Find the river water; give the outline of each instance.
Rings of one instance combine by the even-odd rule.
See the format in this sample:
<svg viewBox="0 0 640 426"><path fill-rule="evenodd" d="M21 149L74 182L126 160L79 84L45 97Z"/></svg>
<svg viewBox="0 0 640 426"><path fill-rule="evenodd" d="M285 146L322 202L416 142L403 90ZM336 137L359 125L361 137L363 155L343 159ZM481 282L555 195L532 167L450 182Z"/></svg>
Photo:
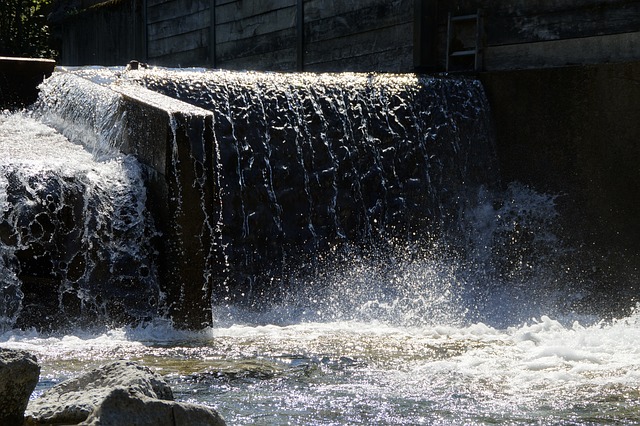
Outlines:
<svg viewBox="0 0 640 426"><path fill-rule="evenodd" d="M111 360L120 359L137 360L163 375L171 385L178 400L208 404L219 410L229 424L285 425L290 424L327 425L370 424L406 425L459 424L568 424L573 425L636 424L640 422L639 364L640 316L635 313L628 317L608 322L560 320L544 316L505 328L497 328L481 323L462 326L443 323L421 326L401 326L373 321L327 321L280 324L247 324L221 325L196 333L179 332L163 325L132 329L116 329L94 334L78 331L64 335L44 335L33 332L7 332L1 338L2 346L30 351L36 354L43 368L36 395L54 384Z"/></svg>
<svg viewBox="0 0 640 426"><path fill-rule="evenodd" d="M34 352L42 367L41 378L33 397L59 382L114 359L137 360L165 377L179 400L210 405L219 411L230 425L342 425L359 424L404 425L516 424L559 425L640 424L640 310L629 300L625 310L589 310L590 290L586 271L558 261L567 250L551 231L555 218L554 197L536 193L520 185L511 185L497 204L494 195L479 193L478 202L464 215L468 238L464 255L442 247L418 247L398 242L396 252L382 256L360 252L327 259L315 276L300 276L298 286L286 299L257 313L223 305L215 308L213 326L199 332L178 331L162 318L135 327L113 328L98 322L57 332L12 329L5 319L0 346ZM84 176L88 186L120 188L131 183L131 170L136 170L135 160L125 156L94 156L45 125L23 113L0 117L1 168L54 170L62 176ZM513 233L504 231L516 222L536 236L526 250L518 250ZM2 268L3 297L20 290L6 263ZM511 259L497 267L490 261L492 255ZM0 191L0 207L7 209L7 194ZM4 246L3 259L11 258Z"/></svg>

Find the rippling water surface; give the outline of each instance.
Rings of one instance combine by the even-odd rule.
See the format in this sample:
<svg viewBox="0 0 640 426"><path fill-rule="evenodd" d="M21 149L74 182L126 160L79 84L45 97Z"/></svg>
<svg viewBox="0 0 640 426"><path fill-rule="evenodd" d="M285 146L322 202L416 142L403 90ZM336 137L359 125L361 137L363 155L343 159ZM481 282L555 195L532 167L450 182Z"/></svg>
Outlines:
<svg viewBox="0 0 640 426"><path fill-rule="evenodd" d="M316 424L320 425L371 424L637 424L640 420L640 348L640 316L635 313L625 319L583 325L578 322L563 322L544 316L513 327L498 329L479 323L461 327L444 324L420 327L401 327L373 322L316 322L282 325L233 325L213 328L197 333L180 332L162 325L133 329L118 329L99 334L39 335L35 333L8 333L2 336L2 346L32 351L44 367L36 394L62 380L114 359L138 360L166 377L174 389L177 399L210 405L219 410L230 424Z"/></svg>

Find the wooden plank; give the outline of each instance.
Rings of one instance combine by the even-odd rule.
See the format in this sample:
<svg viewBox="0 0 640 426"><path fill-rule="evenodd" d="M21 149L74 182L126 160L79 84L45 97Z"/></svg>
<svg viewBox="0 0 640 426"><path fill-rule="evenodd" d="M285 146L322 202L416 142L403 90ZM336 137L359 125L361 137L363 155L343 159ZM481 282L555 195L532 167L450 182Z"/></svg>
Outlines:
<svg viewBox="0 0 640 426"><path fill-rule="evenodd" d="M537 68L584 64L631 61L640 59L640 32L629 33L550 41L489 47L485 50L484 61L484 69L488 70Z"/></svg>
<svg viewBox="0 0 640 426"><path fill-rule="evenodd" d="M147 9L147 14L148 24L156 23L161 21L174 19L183 16L196 13L196 12L209 9L209 0L174 0L174 1L154 6L149 6Z"/></svg>
<svg viewBox="0 0 640 426"><path fill-rule="evenodd" d="M147 25L148 37L150 40L154 40L169 37L202 29L208 28L210 24L210 10L202 10L195 13L175 18L171 20L165 20Z"/></svg>
<svg viewBox="0 0 640 426"><path fill-rule="evenodd" d="M295 28L289 28L272 33L240 40L223 43L218 43L216 47L219 61L223 62L231 60L234 58L241 58L249 56L263 55L272 51L280 51L295 46L296 36Z"/></svg>
<svg viewBox="0 0 640 426"><path fill-rule="evenodd" d="M262 54L231 59L226 61L218 61L221 68L237 70L251 70L274 71L295 71L296 67L296 54L295 45L290 45L292 46L282 50L272 51Z"/></svg>
<svg viewBox="0 0 640 426"><path fill-rule="evenodd" d="M137 50L137 56L142 62L147 62L148 56L148 52L147 45L148 41L147 24L148 21L147 16L147 0L143 0L140 7L139 20L137 24L138 28L139 39L136 50Z"/></svg>
<svg viewBox="0 0 640 426"><path fill-rule="evenodd" d="M412 5L412 0L321 0L307 0L305 3L305 22L335 17L350 13L355 12L361 9L382 7L391 11L403 8L407 5Z"/></svg>
<svg viewBox="0 0 640 426"><path fill-rule="evenodd" d="M280 9L264 14L249 17L241 20L218 25L216 30L218 43L222 43L249 38L274 32L289 28L295 28L296 7L289 7L285 9Z"/></svg>
<svg viewBox="0 0 640 426"><path fill-rule="evenodd" d="M139 30L135 8L133 3L128 3L119 8L93 8L88 10L74 19L67 21L63 27L63 54L62 63L66 65L123 65L135 58L141 58L139 49ZM124 38L128 43L121 43Z"/></svg>
<svg viewBox="0 0 640 426"><path fill-rule="evenodd" d="M438 0L414 0L414 6L413 15L414 19L413 38L414 47L413 52L414 61L413 65L415 69L422 71L433 71L437 69L437 57L438 53L437 49L438 41Z"/></svg>
<svg viewBox="0 0 640 426"><path fill-rule="evenodd" d="M412 69L413 64L412 60L413 50L411 46L405 46L363 55L335 60L305 65L305 70L312 72L389 72L402 73Z"/></svg>
<svg viewBox="0 0 640 426"><path fill-rule="evenodd" d="M150 6L155 6L167 3L169 3L177 0L146 0L148 8Z"/></svg>
<svg viewBox="0 0 640 426"><path fill-rule="evenodd" d="M254 16L268 13L280 9L296 6L296 0L263 0L259 1L236 1L228 3L225 5L218 5L216 8L216 25L239 20Z"/></svg>
<svg viewBox="0 0 640 426"><path fill-rule="evenodd" d="M527 42L554 40L631 32L640 30L640 2L631 2L629 3L612 5L603 3L598 7L566 11L560 11L523 17L503 16L488 16L484 24L487 30L487 45L500 45Z"/></svg>
<svg viewBox="0 0 640 426"><path fill-rule="evenodd" d="M304 65L304 51L306 40L305 34L304 17L304 0L297 0L296 7L296 70L300 72L303 71Z"/></svg>
<svg viewBox="0 0 640 426"><path fill-rule="evenodd" d="M217 44L216 29L216 24L215 26L217 8L215 5L215 0L210 0L211 4L209 11L209 39L208 60L207 62L210 67L215 68L217 63L217 52L216 48Z"/></svg>
<svg viewBox="0 0 640 426"><path fill-rule="evenodd" d="M583 9L596 8L604 6L609 7L634 3L639 0L511 0L507 1L501 0L448 0L448 10L461 12L456 14L474 13L479 7L498 15L507 16L528 16L548 13L573 11Z"/></svg>
<svg viewBox="0 0 640 426"><path fill-rule="evenodd" d="M310 43L306 44L305 61L305 69L307 64L334 61L342 59L356 57L372 53L413 46L412 23L380 28L374 31L359 33L344 37Z"/></svg>
<svg viewBox="0 0 640 426"><path fill-rule="evenodd" d="M163 56L174 53L192 50L209 46L208 45L208 41L209 33L208 28L187 33L181 34L180 35L156 40L151 40L148 46L150 58Z"/></svg>
<svg viewBox="0 0 640 426"><path fill-rule="evenodd" d="M207 57L207 48L198 48L196 49L181 52L177 52L155 57L149 59L149 64L154 65L172 67L194 67L201 66L206 63Z"/></svg>
<svg viewBox="0 0 640 426"><path fill-rule="evenodd" d="M336 16L307 22L305 26L305 38L307 42L312 43L317 41L326 40L347 36L351 34L375 30L381 28L410 23L413 23L413 5L409 2L402 2L397 9L391 8L390 4L385 3L352 11Z"/></svg>

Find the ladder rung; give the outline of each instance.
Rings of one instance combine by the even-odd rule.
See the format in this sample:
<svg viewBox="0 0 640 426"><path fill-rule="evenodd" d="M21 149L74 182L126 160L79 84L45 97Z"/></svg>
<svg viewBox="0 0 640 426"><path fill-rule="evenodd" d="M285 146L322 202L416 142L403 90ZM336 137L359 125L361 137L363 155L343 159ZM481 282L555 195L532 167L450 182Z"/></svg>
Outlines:
<svg viewBox="0 0 640 426"><path fill-rule="evenodd" d="M467 50L457 51L451 52L450 55L452 57L469 56L477 54L475 49L470 49L472 50Z"/></svg>
<svg viewBox="0 0 640 426"><path fill-rule="evenodd" d="M454 22L464 21L477 20L478 16L477 14L473 14L471 15L467 15L455 16L451 17L451 21Z"/></svg>

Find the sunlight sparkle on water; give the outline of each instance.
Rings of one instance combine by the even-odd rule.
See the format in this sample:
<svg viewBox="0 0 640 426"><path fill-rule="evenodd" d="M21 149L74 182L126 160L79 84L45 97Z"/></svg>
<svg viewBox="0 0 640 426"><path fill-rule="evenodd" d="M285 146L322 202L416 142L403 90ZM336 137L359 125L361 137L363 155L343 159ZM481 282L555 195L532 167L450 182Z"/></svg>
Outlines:
<svg viewBox="0 0 640 426"><path fill-rule="evenodd" d="M2 337L2 346L34 352L43 364L43 377L51 384L111 359L139 360L164 375L173 385L179 398L214 405L233 423L258 424L266 419L272 424L323 418L330 424L378 422L382 424L447 424L491 418L497 421L525 422L544 417L551 424L573 418L579 425L583 415L585 420L623 418L640 420L637 384L640 379L640 352L634 343L640 341L638 313L627 318L585 327L577 323L566 326L546 316L523 325L500 330L479 323L468 326L403 327L361 322L305 323L283 326L268 325L213 328L199 333L180 332L164 325L114 330L98 335L41 336L35 333L9 334Z"/></svg>

